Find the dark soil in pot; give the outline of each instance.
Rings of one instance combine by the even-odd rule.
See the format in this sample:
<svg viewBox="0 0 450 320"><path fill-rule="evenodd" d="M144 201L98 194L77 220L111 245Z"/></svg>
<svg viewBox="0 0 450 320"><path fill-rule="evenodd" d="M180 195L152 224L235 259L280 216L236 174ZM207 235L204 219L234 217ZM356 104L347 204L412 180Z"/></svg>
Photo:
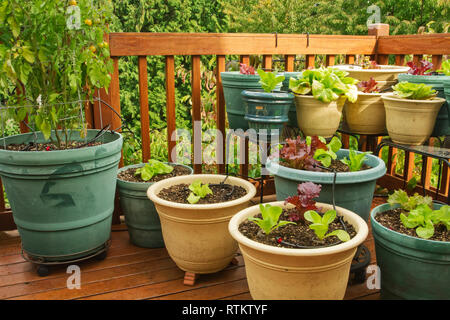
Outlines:
<svg viewBox="0 0 450 320"><path fill-rule="evenodd" d="M87 144L82 141L72 141L74 142L69 142L66 147L65 141L61 143L61 147L59 148L55 144L50 142L48 143L41 143L33 144L35 143L25 144L11 144L6 146L6 150L13 151L46 151L67 150L76 149L88 147L97 146L103 144L102 142L98 141L92 142ZM0 145L0 149L5 149L4 145Z"/></svg>
<svg viewBox="0 0 450 320"><path fill-rule="evenodd" d="M335 236L331 236L320 240L315 234L313 230L308 227L312 223L308 221L299 221L295 224L289 224L278 228L268 235L263 232L257 224L248 220L246 220L239 225L239 231L248 238L257 242L273 246L287 248L297 248L296 246L318 247L334 245L340 243L340 240ZM345 230L342 224L337 217L329 226L329 232L340 229ZM357 234L353 226L344 221L347 231L352 239ZM280 216L279 220L288 221L289 215L291 211L297 209L285 209ZM262 218L262 214L257 214L255 218ZM295 245L293 246L286 245L287 243ZM279 240L280 237L282 241Z"/></svg>
<svg viewBox="0 0 450 320"><path fill-rule="evenodd" d="M209 184L209 187L213 193L207 195L203 198L198 201L197 204L209 204L220 203L230 201L241 198L247 194L247 191L243 187L227 184ZM188 184L178 184L165 189L161 190L158 195L162 199L178 203L182 203L189 204L187 200L191 191Z"/></svg>
<svg viewBox="0 0 450 320"><path fill-rule="evenodd" d="M326 170L322 169L319 171L324 172L334 172L332 171L341 172L350 172L348 165L337 159L335 159L331 161L331 165L329 166L329 170ZM368 170L366 169L371 169L371 167L365 164L364 163L359 171ZM287 163L280 161L280 165L282 165L286 167L290 167Z"/></svg>
<svg viewBox="0 0 450 320"><path fill-rule="evenodd" d="M135 173L138 168L130 168L124 171L119 172L118 177L120 180L129 181L127 182L148 183L152 183L160 181L169 178L179 176L188 175L192 172L187 168L179 165L176 165L171 173L155 175L151 180L145 181L139 176L141 175L135 176Z"/></svg>
<svg viewBox="0 0 450 320"><path fill-rule="evenodd" d="M375 217L375 220L385 227L391 230L410 236L419 238L416 233L415 229L405 227L400 219L400 214L402 213L406 214L409 213L401 208L397 208L386 211L378 213ZM444 225L440 224L435 226L435 230L434 235L427 240L441 241L446 242L450 242L450 233Z"/></svg>

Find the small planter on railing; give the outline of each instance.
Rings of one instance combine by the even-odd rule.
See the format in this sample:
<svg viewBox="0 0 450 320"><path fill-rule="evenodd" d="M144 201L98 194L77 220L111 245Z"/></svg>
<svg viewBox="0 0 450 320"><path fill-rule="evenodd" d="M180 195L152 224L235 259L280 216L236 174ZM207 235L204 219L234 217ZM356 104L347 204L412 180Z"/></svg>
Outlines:
<svg viewBox="0 0 450 320"><path fill-rule="evenodd" d="M166 164L155 160L151 160L146 164L130 165L119 169L117 181L117 188L119 192L120 204L125 217L125 222L127 226L131 242L137 246L149 248L157 248L164 247L160 221L153 202L149 200L146 194L147 190L153 183L172 177L193 174L193 169L187 166L173 163Z"/></svg>
<svg viewBox="0 0 450 320"><path fill-rule="evenodd" d="M449 207L437 203L433 203L430 197L424 198L416 194L411 202L405 191L399 190L390 197L387 204L379 205L371 211L371 223L375 244L377 263L381 272L381 299L411 299L416 300L431 299L446 300L450 299L450 291L448 285L450 281L450 240L449 236L450 221L448 213ZM401 196L397 197L400 192Z"/></svg>

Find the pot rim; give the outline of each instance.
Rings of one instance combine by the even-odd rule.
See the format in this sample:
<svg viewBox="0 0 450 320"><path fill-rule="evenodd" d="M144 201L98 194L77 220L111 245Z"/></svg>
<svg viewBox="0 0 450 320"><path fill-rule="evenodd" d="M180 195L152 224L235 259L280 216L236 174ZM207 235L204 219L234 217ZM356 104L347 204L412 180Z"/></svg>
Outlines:
<svg viewBox="0 0 450 320"><path fill-rule="evenodd" d="M405 99L401 98L397 98L395 94L393 93L385 93L380 97L384 100L397 101L408 103L420 103L429 104L442 103L446 102L446 99L434 96L432 99L423 100Z"/></svg>
<svg viewBox="0 0 450 320"><path fill-rule="evenodd" d="M401 205L396 204L391 206L389 203L385 203L379 205L372 209L370 215L370 219L372 226L375 226L375 228L379 228L386 233L394 234L397 239L392 241L399 242L399 239L402 243L402 245L407 246L405 243L409 243L411 248L416 249L413 245L413 242L420 243L425 243L436 246L446 246L446 245L450 247L450 242L431 240L418 237L415 237L397 232L399 231L392 230L384 226L375 219L375 216L379 213L395 208L397 208ZM434 200L432 204L442 206L442 203L436 203ZM382 208L386 208L388 210L378 211ZM376 233L375 229L373 232Z"/></svg>
<svg viewBox="0 0 450 320"><path fill-rule="evenodd" d="M378 65L382 68L380 69L362 69L362 67L350 65L342 64L344 65L336 65L331 67L334 68L344 71L359 72L367 73L365 72L376 73L404 73L410 70L410 67L405 66L387 65Z"/></svg>
<svg viewBox="0 0 450 320"><path fill-rule="evenodd" d="M133 164L119 168L118 172L117 173L117 180L123 183L136 186L146 185L150 186L156 182L138 182L123 180L118 177L119 173L120 173L127 170L131 168L139 168L143 167L146 163L141 163L137 164ZM191 174L193 173L193 169L190 167L186 165L180 164L179 163L167 162L166 161L162 163L168 164L174 166L182 166L186 168L190 168Z"/></svg>
<svg viewBox="0 0 450 320"><path fill-rule="evenodd" d="M156 193L161 190L161 185L168 185L166 187L188 182L184 180L197 180L206 177L213 178L217 178L218 182L222 181L227 176L216 174L192 174L194 175L181 176L169 178L154 183L147 189L147 197L155 203L163 206L186 210L193 210L197 211L202 210L220 209L230 207L250 201L256 194L256 188L252 183L240 178L232 176L228 176L227 183L234 182L235 185L244 187L247 191L246 195L240 198L230 201L212 204L190 204L178 203L165 200L159 197Z"/></svg>
<svg viewBox="0 0 450 320"><path fill-rule="evenodd" d="M238 243L259 251L272 254L290 256L319 256L339 253L356 247L363 242L364 242L368 235L368 227L366 222L354 212L344 208L336 206L337 212L345 217L344 218L350 217L355 223L351 223L357 230L357 235L348 241L332 246L320 248L307 249L293 248L281 248L257 242L248 238L238 230L239 224L246 218L254 215L259 212L259 205L255 205L239 212L233 216L229 223L228 229L231 235ZM284 201L276 201L274 202L269 202L268 204L286 207L291 207L290 203L285 206ZM327 209L333 209L333 205L322 203L316 203L316 206Z"/></svg>

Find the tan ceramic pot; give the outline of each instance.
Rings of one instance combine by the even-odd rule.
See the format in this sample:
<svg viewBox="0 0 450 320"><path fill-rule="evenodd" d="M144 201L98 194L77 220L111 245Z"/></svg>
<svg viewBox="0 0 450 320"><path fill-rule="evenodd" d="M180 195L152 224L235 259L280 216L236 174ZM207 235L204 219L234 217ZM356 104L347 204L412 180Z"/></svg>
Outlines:
<svg viewBox="0 0 450 320"><path fill-rule="evenodd" d="M335 101L328 103L321 102L312 96L304 95L295 95L295 100L297 115L297 120L299 127L306 136L313 136L315 135L327 138L332 137L338 128L340 123L343 108L346 98L342 97Z"/></svg>
<svg viewBox="0 0 450 320"><path fill-rule="evenodd" d="M386 124L388 133L393 142L401 144L412 145L420 145L427 141L433 130L439 110L446 100L445 99L436 97L428 100L412 100L399 98L392 93L382 95L382 99L384 103L386 114Z"/></svg>
<svg viewBox="0 0 450 320"><path fill-rule="evenodd" d="M366 93L358 92L358 100L354 103L347 100L344 107L345 120L350 131L359 134L380 134L386 132L386 115L383 101L381 98L382 93Z"/></svg>
<svg viewBox="0 0 450 320"><path fill-rule="evenodd" d="M348 76L356 79L362 81L366 81L371 79L369 78L374 78L374 80L378 82L379 89L383 91L389 89L397 83L398 78L398 74L404 73L408 72L410 68L406 66L384 65L380 65L381 69L364 69L360 66L348 65L338 65L332 67L348 72L349 74Z"/></svg>
<svg viewBox="0 0 450 320"><path fill-rule="evenodd" d="M159 216L165 245L170 256L180 269L198 274L212 273L222 270L231 262L238 248L236 241L231 237L228 231L228 224L232 216L250 205L250 200L256 195L256 188L249 181L229 176L225 183L243 187L248 193L243 197L232 201L215 204L184 204L167 201L158 197L160 191L171 186L184 183L188 185L198 179L205 183L221 183L226 177L222 175L215 175L201 174L199 175L183 176L166 179L153 184L147 191L148 198L153 201Z"/></svg>
<svg viewBox="0 0 450 320"><path fill-rule="evenodd" d="M283 248L262 244L245 237L238 229L241 222L259 213L259 206L253 206L236 214L229 223L229 230L232 236L238 241L241 252L244 258L248 284L253 300L290 300L343 299L346 291L352 261L358 246L365 240L368 234L368 228L366 222L356 214L344 208L336 207L338 214L343 216L345 220L353 226L357 232L356 236L347 242L330 247L310 249L299 249ZM317 203L318 208L332 209L332 205ZM284 201L277 201L270 204L284 207L293 205L284 205Z"/></svg>

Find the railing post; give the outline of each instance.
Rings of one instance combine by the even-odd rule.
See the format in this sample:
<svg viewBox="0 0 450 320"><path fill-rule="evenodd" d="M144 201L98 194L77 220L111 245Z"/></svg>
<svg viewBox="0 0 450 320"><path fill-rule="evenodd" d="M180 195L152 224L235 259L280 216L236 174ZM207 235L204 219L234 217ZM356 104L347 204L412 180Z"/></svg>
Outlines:
<svg viewBox="0 0 450 320"><path fill-rule="evenodd" d="M377 38L381 36L389 36L389 24L375 23L377 24L373 24L369 25L368 30L368 34L376 36ZM387 55L379 55L377 52L377 45L375 48L376 52L375 53L375 61L379 64L385 65L388 64L389 56Z"/></svg>

